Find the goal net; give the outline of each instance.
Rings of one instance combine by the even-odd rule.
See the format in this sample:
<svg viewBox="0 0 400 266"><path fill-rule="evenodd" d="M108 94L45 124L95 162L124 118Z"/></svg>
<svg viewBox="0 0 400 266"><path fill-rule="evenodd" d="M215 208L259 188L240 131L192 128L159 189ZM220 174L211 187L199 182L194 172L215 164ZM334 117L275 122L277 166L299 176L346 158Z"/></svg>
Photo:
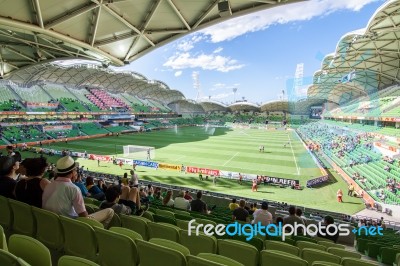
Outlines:
<svg viewBox="0 0 400 266"><path fill-rule="evenodd" d="M123 147L124 157L130 158L131 159L154 160L155 158L155 149L154 147L146 146L126 145L124 146Z"/></svg>

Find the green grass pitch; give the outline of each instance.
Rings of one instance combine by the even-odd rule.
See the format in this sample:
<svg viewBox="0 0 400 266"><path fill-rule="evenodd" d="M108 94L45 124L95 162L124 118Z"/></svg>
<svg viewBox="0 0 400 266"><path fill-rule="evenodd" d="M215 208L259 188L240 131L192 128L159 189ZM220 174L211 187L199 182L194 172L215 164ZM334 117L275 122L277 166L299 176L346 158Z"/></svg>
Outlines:
<svg viewBox="0 0 400 266"><path fill-rule="evenodd" d="M245 173L258 174L285 178L298 179L301 185L305 185L307 180L322 175L294 131L275 130L271 131L252 129L239 129L192 127L183 127L181 128L164 130L138 134L127 134L116 137L111 137L83 140L66 143L62 142L50 146L57 149L66 149L97 154L122 156L123 151L122 145L131 145L152 146L156 148L156 157L154 161L175 164L179 164ZM137 167L140 178L161 183L212 191L234 195L238 198L243 197L271 200L313 208L352 214L364 208L360 199L344 197L344 203L340 204L336 202L336 192L340 187L345 193L347 185L340 177L336 176L337 182L323 187L298 191L287 188L260 185L258 192L252 192L250 182L240 185L231 180L220 178L215 187L211 181L199 181L196 174L187 174L164 170L155 170L143 167ZM100 167L97 167L97 162L83 159L79 159L80 163L90 170L120 175L130 170L130 167L126 165L121 168L110 163L101 163ZM265 146L265 153L259 152L259 145Z"/></svg>

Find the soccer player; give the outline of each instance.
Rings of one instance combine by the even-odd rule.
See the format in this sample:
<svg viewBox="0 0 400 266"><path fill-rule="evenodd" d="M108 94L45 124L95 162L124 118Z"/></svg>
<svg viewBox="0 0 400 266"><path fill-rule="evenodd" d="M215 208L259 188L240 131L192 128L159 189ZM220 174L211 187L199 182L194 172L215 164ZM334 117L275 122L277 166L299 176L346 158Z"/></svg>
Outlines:
<svg viewBox="0 0 400 266"><path fill-rule="evenodd" d="M241 173L239 173L239 178L238 182L241 186L242 184L243 177Z"/></svg>
<svg viewBox="0 0 400 266"><path fill-rule="evenodd" d="M252 192L255 192L253 191L257 192L257 188L258 182L257 184L257 179L253 179L252 188Z"/></svg>
<svg viewBox="0 0 400 266"><path fill-rule="evenodd" d="M151 160L150 151L150 147L147 151L147 160Z"/></svg>

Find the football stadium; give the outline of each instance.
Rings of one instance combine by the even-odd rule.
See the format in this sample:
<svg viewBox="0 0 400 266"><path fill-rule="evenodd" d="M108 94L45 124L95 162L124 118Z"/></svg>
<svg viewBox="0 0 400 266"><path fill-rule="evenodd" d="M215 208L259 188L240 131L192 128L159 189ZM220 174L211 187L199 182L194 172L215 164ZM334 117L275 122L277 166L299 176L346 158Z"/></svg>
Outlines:
<svg viewBox="0 0 400 266"><path fill-rule="evenodd" d="M184 36L252 13L279 8L290 10L309 1L285 0L70 0L61 2L48 0L3 0L0 7L0 266L80 266L86 265L195 266L218 265L241 266L339 266L400 265L400 0L382 1L362 29L355 28L330 45L336 49L321 57L309 84L304 87L303 64L297 64L295 76L288 81L287 89L279 99L260 103L235 98L237 89L233 89L234 102L226 103L208 97L191 99L178 88L171 88L166 82L148 78L139 71L128 71L124 67ZM304 96L298 97L298 91L306 91Z"/></svg>

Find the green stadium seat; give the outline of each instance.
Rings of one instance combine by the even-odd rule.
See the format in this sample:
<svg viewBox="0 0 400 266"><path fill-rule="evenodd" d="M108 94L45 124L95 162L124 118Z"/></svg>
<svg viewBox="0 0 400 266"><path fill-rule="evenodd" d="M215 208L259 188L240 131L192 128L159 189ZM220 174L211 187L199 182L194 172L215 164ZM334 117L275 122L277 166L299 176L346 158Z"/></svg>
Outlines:
<svg viewBox="0 0 400 266"><path fill-rule="evenodd" d="M112 227L108 230L110 231L124 235L128 237L134 241L136 241L138 239L143 240L142 236L138 233L132 230L126 228L120 227Z"/></svg>
<svg viewBox="0 0 400 266"><path fill-rule="evenodd" d="M190 255L190 250L186 247L180 244L166 239L156 238L152 238L148 241L151 243L155 244L168 248L178 251L184 255L185 257L188 255Z"/></svg>
<svg viewBox="0 0 400 266"><path fill-rule="evenodd" d="M347 258L342 258L341 263L342 266L374 266L379 265L376 263L371 261L361 260L363 259Z"/></svg>
<svg viewBox="0 0 400 266"><path fill-rule="evenodd" d="M179 242L179 238L180 230L182 230L178 227L170 224L164 223L158 223L150 222L146 225L148 225L149 237L149 239L154 238L161 238L176 242Z"/></svg>
<svg viewBox="0 0 400 266"><path fill-rule="evenodd" d="M196 257L192 255L189 255L185 258L187 258L188 264L186 265L191 266L224 266L224 264L219 263L208 260L202 258Z"/></svg>
<svg viewBox="0 0 400 266"><path fill-rule="evenodd" d="M385 246L384 244L380 244L375 242L369 242L367 245L367 249L365 251L365 255L370 257L373 258L377 258L377 257L379 254L380 248Z"/></svg>
<svg viewBox="0 0 400 266"><path fill-rule="evenodd" d="M196 219L196 223L206 225L206 224L210 224L214 226L214 227L217 226L217 223L213 221L208 219L196 218L195 221Z"/></svg>
<svg viewBox="0 0 400 266"><path fill-rule="evenodd" d="M79 217L75 219L79 221L80 221L89 225L93 227L104 228L104 225L98 221L91 218L85 217Z"/></svg>
<svg viewBox="0 0 400 266"><path fill-rule="evenodd" d="M153 216L154 214L149 211L145 211L142 216L143 217L149 219L149 220L154 222L154 218Z"/></svg>
<svg viewBox="0 0 400 266"><path fill-rule="evenodd" d="M259 251L253 246L249 244L239 241L235 240L223 239L218 239L218 254L235 260L241 263L246 266L257 266L259 261Z"/></svg>
<svg viewBox="0 0 400 266"><path fill-rule="evenodd" d="M400 253L397 253L396 256L395 261L393 265L396 266L400 266Z"/></svg>
<svg viewBox="0 0 400 266"><path fill-rule="evenodd" d="M148 222L150 222L151 221L143 217L123 215L121 214L120 216L122 224L123 227L134 231L138 233L142 236L143 240L147 240L149 239L148 230Z"/></svg>
<svg viewBox="0 0 400 266"><path fill-rule="evenodd" d="M297 256L280 251L274 250L264 250L260 252L260 266L272 266L276 265L283 266L308 266L308 262L302 259L301 259Z"/></svg>
<svg viewBox="0 0 400 266"><path fill-rule="evenodd" d="M328 262L320 261L315 261L309 266L340 266L340 264Z"/></svg>
<svg viewBox="0 0 400 266"><path fill-rule="evenodd" d="M299 256L300 254L300 249L297 247L283 242L267 240L263 243L265 243L265 250L276 250L288 253L294 255Z"/></svg>
<svg viewBox="0 0 400 266"><path fill-rule="evenodd" d="M64 245L64 252L68 255L76 256L84 258L93 261L97 262L97 241L94 230L91 225L85 223L81 221L62 216L60 216L60 220L63 227L65 240Z"/></svg>
<svg viewBox="0 0 400 266"><path fill-rule="evenodd" d="M341 258L340 257L329 253L325 251L309 248L303 248L301 252L301 258L305 260L310 264L311 264L315 261L323 261L335 263L339 263L341 262Z"/></svg>
<svg viewBox="0 0 400 266"><path fill-rule="evenodd" d="M8 251L7 241L6 238L3 227L0 224L0 249L3 250Z"/></svg>
<svg viewBox="0 0 400 266"><path fill-rule="evenodd" d="M174 212L166 210L161 209L157 209L155 214L162 216L167 217L174 219L175 219Z"/></svg>
<svg viewBox="0 0 400 266"><path fill-rule="evenodd" d="M32 209L31 205L21 202L15 200L9 199L10 204L13 214L13 221L12 230L17 233L30 236L35 236L36 226L34 217L32 213Z"/></svg>
<svg viewBox="0 0 400 266"><path fill-rule="evenodd" d="M296 242L299 241L304 241L309 242L316 243L318 242L314 239L309 237L301 236L292 236L292 239L296 241Z"/></svg>
<svg viewBox="0 0 400 266"><path fill-rule="evenodd" d="M326 247L325 246L310 242L306 241L296 241L296 246L301 250L303 250L305 248L310 248L319 250L324 251L326 251Z"/></svg>
<svg viewBox="0 0 400 266"><path fill-rule="evenodd" d="M73 256L63 255L59 260L57 265L60 266L100 266L100 265L96 263L86 259L78 257Z"/></svg>
<svg viewBox="0 0 400 266"><path fill-rule="evenodd" d="M0 249L0 265L5 266L32 266L26 262L21 258L19 258L12 254L7 251Z"/></svg>
<svg viewBox="0 0 400 266"><path fill-rule="evenodd" d="M54 250L61 250L63 246L64 242L64 234L62 226L58 215L52 212L42 209L36 207L32 207L32 211L34 216L36 220L36 239L43 243L47 247Z"/></svg>
<svg viewBox="0 0 400 266"><path fill-rule="evenodd" d="M399 252L400 254L400 248L382 247L381 246L378 257L377 258L379 262L387 264L392 264L396 261L396 257Z"/></svg>
<svg viewBox="0 0 400 266"><path fill-rule="evenodd" d="M13 218L12 210L11 209L8 198L1 196L0 197L0 214L1 212L0 219L0 224L6 231L10 231L12 226Z"/></svg>
<svg viewBox="0 0 400 266"><path fill-rule="evenodd" d="M136 245L134 241L129 237L125 235L107 230L97 227L93 227L96 234L99 250L99 261L101 265L106 266L118 265L119 266L134 266L139 264L139 258Z"/></svg>
<svg viewBox="0 0 400 266"><path fill-rule="evenodd" d="M140 260L140 266L153 266L157 265L168 266L186 266L187 262L185 256L181 252L152 243L140 240L137 240L137 244Z"/></svg>
<svg viewBox="0 0 400 266"><path fill-rule="evenodd" d="M340 244L336 244L332 241L333 242L329 241L318 241L317 243L320 245L322 245L326 247L326 248L333 247L343 249L345 249L345 246Z"/></svg>
<svg viewBox="0 0 400 266"><path fill-rule="evenodd" d="M189 221L193 219L192 217L187 215L183 215L179 213L175 213L175 219L178 220L178 219L181 220Z"/></svg>
<svg viewBox="0 0 400 266"><path fill-rule="evenodd" d="M327 249L328 252L332 254L336 255L342 258L348 257L352 258L361 259L361 254L359 254L359 253L346 250L339 248L331 247Z"/></svg>
<svg viewBox="0 0 400 266"><path fill-rule="evenodd" d="M217 241L215 237L213 236L208 236L200 232L198 236L193 236L194 232L189 236L187 230L181 230L180 233L180 242L181 244L189 249L191 254L196 256L197 254L202 253L216 253L217 251Z"/></svg>
<svg viewBox="0 0 400 266"><path fill-rule="evenodd" d="M153 214L154 222L157 222L168 223L172 225L176 225L176 219L174 218L168 217L170 216L166 216L155 214L154 216Z"/></svg>
<svg viewBox="0 0 400 266"><path fill-rule="evenodd" d="M32 266L52 266L51 256L48 248L44 246L41 242L31 237L23 235L14 234L10 236L9 241L9 251L16 256L21 258Z"/></svg>
<svg viewBox="0 0 400 266"><path fill-rule="evenodd" d="M228 266L244 266L244 265L230 258L223 256L215 254L207 253L199 253L197 256L200 258L204 259L217 263Z"/></svg>
<svg viewBox="0 0 400 266"><path fill-rule="evenodd" d="M370 241L370 240L359 238L358 240L357 238L356 246L356 250L361 253L364 254L367 249L368 245L368 244Z"/></svg>

